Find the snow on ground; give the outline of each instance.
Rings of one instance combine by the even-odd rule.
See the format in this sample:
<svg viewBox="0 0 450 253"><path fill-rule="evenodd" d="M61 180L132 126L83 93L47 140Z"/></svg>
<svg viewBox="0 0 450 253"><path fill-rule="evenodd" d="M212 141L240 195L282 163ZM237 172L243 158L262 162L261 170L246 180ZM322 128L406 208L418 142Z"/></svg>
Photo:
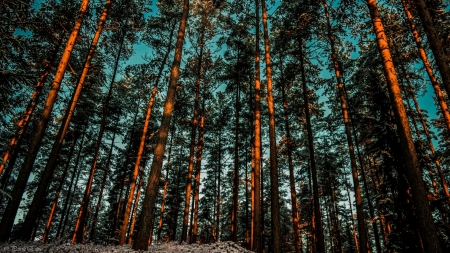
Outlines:
<svg viewBox="0 0 450 253"><path fill-rule="evenodd" d="M66 244L59 244L55 243L43 244L39 242L32 243L28 243L16 242L18 243L4 244L0 244L0 253L7 252L29 252L52 253L95 253L135 253L130 246L107 246L87 244L78 244L74 245ZM179 244L176 242L171 242L169 243L163 243L150 246L147 252L162 253L168 252L191 253L251 253L243 248L232 242L223 242L211 244Z"/></svg>

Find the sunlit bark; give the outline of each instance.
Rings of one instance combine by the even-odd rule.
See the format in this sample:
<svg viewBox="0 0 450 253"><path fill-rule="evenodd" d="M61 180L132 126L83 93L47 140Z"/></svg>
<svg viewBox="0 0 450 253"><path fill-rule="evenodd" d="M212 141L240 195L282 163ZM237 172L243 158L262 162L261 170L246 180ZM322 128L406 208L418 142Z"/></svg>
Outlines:
<svg viewBox="0 0 450 253"><path fill-rule="evenodd" d="M36 158L41 145L42 140L49 121L54 104L58 94L61 83L73 49L76 43L89 2L89 0L83 0L72 31L69 37L58 67L49 93L45 102L44 107L33 137L28 149L28 151L11 194L11 198L3 214L0 224L0 242L4 242L9 239L16 215L26 186Z"/></svg>
<svg viewBox="0 0 450 253"><path fill-rule="evenodd" d="M135 250L148 250L148 241L154 215L154 206L156 199L166 144L174 105L176 88L179 75L179 71L182 54L185 31L189 10L189 0L184 0L183 11L180 21L173 64L171 72L164 110L160 128L158 132L158 138L154 153L153 159L145 193L142 212L139 221L139 226L132 248Z"/></svg>

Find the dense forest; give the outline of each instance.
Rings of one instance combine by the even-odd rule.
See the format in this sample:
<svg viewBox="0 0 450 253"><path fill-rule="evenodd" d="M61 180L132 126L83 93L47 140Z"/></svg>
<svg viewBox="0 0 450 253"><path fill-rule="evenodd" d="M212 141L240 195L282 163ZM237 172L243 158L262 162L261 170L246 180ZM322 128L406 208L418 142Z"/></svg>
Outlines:
<svg viewBox="0 0 450 253"><path fill-rule="evenodd" d="M450 3L445 0L42 0L0 0L0 246L20 241L27 242L109 245L131 245L132 250L147 250L149 246L169 242L207 244L229 241L253 252L425 252L450 252L450 112L448 108L450 88Z"/></svg>

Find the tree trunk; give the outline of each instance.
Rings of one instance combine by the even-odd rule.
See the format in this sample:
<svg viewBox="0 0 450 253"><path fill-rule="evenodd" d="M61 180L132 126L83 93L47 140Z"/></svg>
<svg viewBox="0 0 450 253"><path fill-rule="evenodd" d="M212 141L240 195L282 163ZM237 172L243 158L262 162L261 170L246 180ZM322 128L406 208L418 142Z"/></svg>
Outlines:
<svg viewBox="0 0 450 253"><path fill-rule="evenodd" d="M417 136L417 140L422 141L421 134L418 127L416 120L413 113L409 98L409 94L406 90L406 86L402 83L401 89L403 94L402 95L406 97L406 103L407 107L411 114L410 117ZM428 172L432 187L433 187L434 193L437 196L439 192L436 181L434 178L434 174L431 165L427 160L425 165L426 167ZM401 71L400 75L401 74L406 80L406 84L410 85L410 81L408 75L405 74L406 72L403 65L399 63ZM419 120L422 120L420 108L416 104L416 110L418 107L418 109L420 113L418 113ZM426 124L425 125L424 131L427 132L426 122L421 122ZM413 93L413 97L415 101L416 103L417 101L415 97ZM437 164L440 164L438 160L436 160Z"/></svg>
<svg viewBox="0 0 450 253"><path fill-rule="evenodd" d="M128 197L126 208L119 238L119 245L122 245L126 243L126 236L131 209L132 204L135 190L136 182L139 172L139 168L142 157L144 153L145 143L147 137L147 133L150 121L152 111L156 94L158 81L160 76L159 74L155 85L152 90L151 97L148 104L143 128L136 160L134 167L134 169L130 183L130 193ZM163 68L160 68L160 74L161 74Z"/></svg>
<svg viewBox="0 0 450 253"><path fill-rule="evenodd" d="M317 252L321 253L325 253L324 235L323 234L322 219L320 207L318 186L317 175L317 170L314 151L314 144L309 107L308 89L307 89L305 72L304 63L303 46L303 42L300 40L299 50L300 54L300 66L302 78L303 93L304 101L306 122L308 137L308 141L310 157L313 186L314 209L315 243L315 248Z"/></svg>
<svg viewBox="0 0 450 253"><path fill-rule="evenodd" d="M341 225L339 222L339 210L338 206L337 191L336 186L334 183L332 188L333 188L332 202L334 209L334 218L336 234L337 238L337 242L338 252L342 253L344 252L343 250L341 234ZM381 253L381 251L376 251L379 252Z"/></svg>
<svg viewBox="0 0 450 253"><path fill-rule="evenodd" d="M261 195L260 201L261 199L260 207L261 205L261 213L260 211L261 218L261 251L259 252L265 252L265 218L264 199L264 173L262 163L263 159L261 156L261 171L260 169L261 175L261 180L260 178L261 186L261 192L260 197ZM262 144L260 150L261 155L263 154L262 151Z"/></svg>
<svg viewBox="0 0 450 253"><path fill-rule="evenodd" d="M197 241L198 229L198 222L199 200L199 195L200 177L201 165L203 150L204 143L203 138L204 134L205 118L205 97L203 97L203 106L202 110L200 123L199 130L198 149L197 153L196 170L196 189L195 200L194 219L194 223L191 243L196 243Z"/></svg>
<svg viewBox="0 0 450 253"><path fill-rule="evenodd" d="M61 34L59 39L58 39L53 50L48 62L47 62L43 72L39 79L39 80L35 87L31 97L27 105L26 109L22 112L22 116L17 124L17 129L14 136L11 140L8 148L6 152L3 157L3 162L0 166L0 175L1 175L9 159L8 167L5 172L5 174L2 178L0 183L2 187L6 186L7 179L13 168L16 160L17 154L17 150L19 147L23 136L26 131L32 115L37 105L44 85L51 70L53 63L56 59L60 48L63 36Z"/></svg>
<svg viewBox="0 0 450 253"><path fill-rule="evenodd" d="M381 57L383 61L383 66L388 86L389 93L394 113L396 119L397 131L399 136L406 167L406 175L410 186L415 208L416 216L420 217L417 221L423 242L424 246L426 252L442 252L439 243L436 230L427 197L427 192L422 177L419 163L412 138L398 82L384 29L380 15L377 8L376 0L368 0L368 4Z"/></svg>
<svg viewBox="0 0 450 253"><path fill-rule="evenodd" d="M251 245L250 249L256 252L261 252L261 199L260 195L261 189L261 184L260 180L261 174L261 124L261 119L260 102L261 96L260 92L261 88L260 81L260 45L259 47L260 38L259 0L255 0L255 4L256 20L255 25L256 29L255 56L255 94L254 113L255 117L254 126L254 168L252 184L252 213L251 236Z"/></svg>
<svg viewBox="0 0 450 253"><path fill-rule="evenodd" d="M448 111L448 107L440 88L439 84L436 77L433 72L430 61L429 61L425 50L422 45L419 34L414 23L412 15L408 8L407 0L402 0L402 4L414 39L421 59L424 65L426 71L429 77L436 96L436 98L441 109L442 115L445 123L447 127L447 131L450 131L450 112ZM444 87L450 87L450 83L446 83ZM443 78L444 83L447 81Z"/></svg>
<svg viewBox="0 0 450 253"><path fill-rule="evenodd" d="M200 52L198 61L197 72L197 77L195 90L194 113L192 120L191 137L190 148L189 165L186 185L185 204L182 230L181 241L187 241L189 206L189 202L191 197L192 179L192 175L194 164L194 157L195 141L197 125L198 110L199 104L198 99L199 101L199 93L201 78L201 68L202 62L204 41L204 37L205 29L202 30L202 35L200 47Z"/></svg>
<svg viewBox="0 0 450 253"><path fill-rule="evenodd" d="M281 251L280 217L279 198L278 174L276 138L275 123L275 113L273 93L272 82L272 71L271 66L270 51L266 5L265 0L262 0L262 9L264 33L265 55L266 65L267 95L269 119L269 128L270 150L270 173L271 195L271 233L274 253L280 253Z"/></svg>
<svg viewBox="0 0 450 253"><path fill-rule="evenodd" d="M143 180L143 170L141 170L141 174L137 190L137 193L133 210L132 217L131 225L129 230L129 234L127 244L130 245L131 245L134 231L135 223L137 215L138 208L141 191L142 184Z"/></svg>
<svg viewBox="0 0 450 253"><path fill-rule="evenodd" d="M100 128L98 135L96 144L91 168L90 173L87 184L85 188L84 196L81 204L76 223L74 233L72 237L72 244L75 243L75 239L79 243L83 242L84 238L83 237L84 226L87 219L86 218L88 208L90 199L90 194L92 186L97 165L98 158L102 141L103 134L106 127L106 120L108 115L109 107L109 103L111 99L116 75L124 42L125 41L126 31L123 31L122 37L119 45L119 49L118 54L115 60L115 63L111 81L108 92L103 104L103 109Z"/></svg>
<svg viewBox="0 0 450 253"><path fill-rule="evenodd" d="M154 215L154 206L158 192L158 188L167 139L167 135L168 135L175 97L176 88L178 79L184 39L186 23L187 23L189 8L189 0L184 0L183 13L181 17L172 69L163 114L160 128L158 132L158 140L154 152L153 160L145 193L145 198L143 203L143 207L140 219L136 238L132 247L135 250L148 250L148 241Z"/></svg>
<svg viewBox="0 0 450 253"><path fill-rule="evenodd" d="M235 85L237 85L236 89L235 98L235 124L234 129L235 127L234 154L234 165L233 178L232 201L231 224L231 240L236 243L238 239L238 214L239 204L238 200L239 190L239 123L240 91L240 84L238 79L237 81L238 73L235 73ZM237 60L235 67L235 72L238 72L239 56L240 52L238 48Z"/></svg>
<svg viewBox="0 0 450 253"><path fill-rule="evenodd" d="M341 104L341 108L344 121L346 135L347 139L351 165L353 182L356 203L356 207L358 223L358 229L360 244L360 252L369 252L370 248L368 239L367 230L364 217L363 202L360 186L359 184L358 171L351 132L351 123L349 118L347 106L345 98L345 93L341 79L341 74L339 69L339 65L334 42L334 37L331 25L328 11L327 6L324 0L322 1L325 11L326 21L327 19L328 37L330 42L331 50L331 57L335 71L335 75L337 80L338 94Z"/></svg>
<svg viewBox="0 0 450 253"><path fill-rule="evenodd" d="M450 68L441 42L437 31L435 27L431 16L424 0L415 0L417 10L419 14L424 29L427 35L427 37L437 65L440 72L446 93L450 95Z"/></svg>
<svg viewBox="0 0 450 253"><path fill-rule="evenodd" d="M76 41L88 6L89 0L82 0L81 7L73 28L65 48L49 93L47 98L40 118L23 164L11 194L12 199L9 202L3 214L2 220L0 223L0 242L5 242L9 239L16 215L32 169L44 135L55 102L71 53Z"/></svg>
<svg viewBox="0 0 450 253"><path fill-rule="evenodd" d="M133 142L135 132L133 127L131 131L130 137L125 154L126 158L125 159L124 165L123 167L125 168L121 177L122 179L120 187L120 191L119 196L117 203L116 213L115 213L113 225L111 233L111 236L114 237L117 229L117 224L119 220L121 212L122 203L123 201L122 197L123 193L123 189L128 175L127 174L128 161L132 155L131 154L131 149ZM137 116L139 112L140 104L138 101L134 115L132 126L136 126ZM127 190L127 195L128 193L128 188Z"/></svg>
<svg viewBox="0 0 450 253"><path fill-rule="evenodd" d="M221 162L222 152L221 141L222 133L220 129L218 139L219 137L218 144L219 148L218 153L218 174L217 193L217 215L216 222L217 226L216 231L216 235L217 237L216 242L220 242L220 228L221 202L221 182L222 166Z"/></svg>
<svg viewBox="0 0 450 253"><path fill-rule="evenodd" d="M427 142L428 142L431 153L438 171L438 172L444 192L445 196L447 197L447 201L450 201L450 196L447 183L445 177L441 168L439 159L437 157L428 128L426 121L424 118L420 108L413 89L406 74L408 88L409 94L412 98L414 102L415 108L418 115L426 136L427 138Z"/></svg>
<svg viewBox="0 0 450 253"><path fill-rule="evenodd" d="M193 230L193 220L195 204L195 198L197 187L197 182L198 181L194 180L193 187L193 193L194 197L192 199L190 211L189 224L189 231L187 241L189 243L191 243L192 236ZM195 169L194 176L196 176L197 172Z"/></svg>
<svg viewBox="0 0 450 253"><path fill-rule="evenodd" d="M98 199L92 222L91 228L89 236L89 241L93 242L96 230L96 225L98 217L99 210L101 205L101 201L103 196L103 191L106 183L107 175L109 172L106 168L104 171L103 179L102 177L102 182Z"/></svg>
<svg viewBox="0 0 450 253"><path fill-rule="evenodd" d="M352 225L353 231L353 238L355 243L356 251L359 252L359 247L358 238L356 232L353 216L353 212L352 203L350 195L349 186L348 188L349 183L347 181L346 183L345 182L346 186L347 195L349 203L351 218Z"/></svg>
<svg viewBox="0 0 450 253"><path fill-rule="evenodd" d="M164 186L162 199L160 211L160 215L158 228L157 233L157 241L161 241L161 234L162 230L165 206L165 203L169 181L169 171L171 167L171 162L170 164L172 150L174 133L175 128L176 127L172 126L170 143L168 153L168 160L166 164L166 172Z"/></svg>
<svg viewBox="0 0 450 253"><path fill-rule="evenodd" d="M66 179L67 172L70 165L70 161L71 161L75 146L76 146L77 139L75 137L72 144L68 155L67 162L64 168L59 185L56 192L55 198L51 207L51 209L46 225L44 233L42 239L42 243L46 243L50 229L54 216L60 194L61 191L64 183L65 183Z"/></svg>
<svg viewBox="0 0 450 253"><path fill-rule="evenodd" d="M21 240L26 241L30 239L31 233L31 226L35 223L37 211L39 209L46 195L45 189L47 188L50 183L53 174L58 160L60 150L68 129L84 83L90 67L104 24L106 21L111 0L107 0L98 24L97 30L91 43L88 54L85 61L82 73L76 86L75 91L72 97L56 138L53 145L50 155L39 182L38 186L21 230L20 237Z"/></svg>

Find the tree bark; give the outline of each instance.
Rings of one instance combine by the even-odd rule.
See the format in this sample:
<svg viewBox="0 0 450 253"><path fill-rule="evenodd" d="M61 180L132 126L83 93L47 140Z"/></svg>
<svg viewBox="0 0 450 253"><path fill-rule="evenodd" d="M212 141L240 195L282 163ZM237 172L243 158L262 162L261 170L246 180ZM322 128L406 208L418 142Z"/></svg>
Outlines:
<svg viewBox="0 0 450 253"><path fill-rule="evenodd" d="M359 245L358 238L356 232L356 227L354 223L353 214L352 202L351 200L349 188L348 186L349 184L350 183L346 182L346 187L347 195L349 203L351 218L352 225L353 231L353 238L355 243L356 251L359 252Z"/></svg>
<svg viewBox="0 0 450 253"><path fill-rule="evenodd" d="M430 61L429 62L428 57L422 45L419 34L414 23L412 15L408 8L407 0L402 0L402 3L412 34L418 50L419 55L424 65L426 71L429 77L436 96L436 99L441 109L441 112L448 131L450 131L450 112L448 111L448 107L436 77L433 72ZM450 82L444 86L450 87ZM447 81L443 79L444 83Z"/></svg>
<svg viewBox="0 0 450 253"><path fill-rule="evenodd" d="M439 175L441 186L443 187L444 193L447 198L447 201L450 201L450 196L447 183L445 177L441 168L439 159L437 157L435 150L426 121L424 118L420 108L414 91L409 81L408 75L404 75L407 81L409 94L413 100L414 102L415 108L418 115L427 139L428 144Z"/></svg>
<svg viewBox="0 0 450 253"><path fill-rule="evenodd" d="M141 137L137 156L135 164L134 169L130 183L130 193L127 201L126 210L124 214L124 217L119 238L119 245L122 245L126 243L126 236L131 210L132 203L133 201L136 183L137 178L139 173L139 168L142 157L144 153L145 143L147 137L147 133L150 121L152 111L156 94L158 81L157 81L155 86L153 88L150 99L148 104L143 128ZM159 75L158 78L159 81Z"/></svg>
<svg viewBox="0 0 450 253"><path fill-rule="evenodd" d="M129 162L131 156L131 149L133 142L135 132L134 127L136 124L137 118L137 114L138 116L140 106L140 102L139 101L136 105L135 111L133 119L132 128L129 140L125 154L126 158L123 167L125 168L123 172L121 177L122 179L120 187L120 191L119 196L117 203L116 212L114 218L111 234L112 237L114 237L117 229L117 224L119 220L121 212L122 202L125 200L122 197L124 191L123 190L128 175L127 166ZM128 193L128 188L127 190L127 195ZM127 199L127 197L124 198Z"/></svg>
<svg viewBox="0 0 450 253"><path fill-rule="evenodd" d="M368 239L367 230L365 222L363 206L363 200L361 195L361 191L359 183L358 172L356 161L356 157L354 151L354 147L351 132L351 124L348 112L343 85L341 78L341 76L334 40L335 40L331 25L327 6L326 2L322 0L325 12L325 16L327 21L328 37L330 42L331 50L331 58L335 72L337 82L338 94L341 104L342 115L344 120L345 130L346 135L347 139L351 165L353 182L355 198L356 202L356 207L358 223L358 229L360 245L360 252L369 252L370 248Z"/></svg>
<svg viewBox="0 0 450 253"><path fill-rule="evenodd" d="M202 110L200 123L199 130L198 149L197 153L196 170L197 171L196 176L196 191L195 198L194 219L194 223L191 243L195 243L197 242L198 230L198 222L199 200L199 194L201 165L203 150L204 143L203 138L204 134L205 118L205 97L203 97L203 106Z"/></svg>
<svg viewBox="0 0 450 253"><path fill-rule="evenodd" d="M8 148L6 152L3 157L3 162L0 166L0 176L9 160L8 166L2 178L0 183L2 187L6 186L7 180L14 166L17 156L17 150L19 147L23 136L26 131L32 115L38 103L44 85L51 70L53 63L56 59L60 48L63 36L61 34L60 37L57 41L48 62L47 62L43 72L39 79L38 83L36 85L29 101L26 108L22 113L22 115L17 125L17 129L14 136L11 140Z"/></svg>
<svg viewBox="0 0 450 253"><path fill-rule="evenodd" d="M450 68L441 42L437 31L435 27L431 16L429 12L426 4L424 0L415 0L416 8L418 12L423 25L424 29L427 34L427 37L437 65L441 75L442 79L447 95L450 94Z"/></svg>
<svg viewBox="0 0 450 253"><path fill-rule="evenodd" d="M427 192L422 177L419 163L412 138L411 133L396 74L381 18L377 8L376 0L367 0L378 46L383 63L384 72L388 86L389 93L396 121L397 131L399 136L406 167L406 175L410 186L416 214L418 226L420 231L424 246L425 252L442 252L439 243L436 230L427 197Z"/></svg>
<svg viewBox="0 0 450 253"><path fill-rule="evenodd" d="M216 231L216 235L217 237L216 242L220 242L220 229L221 203L221 182L222 166L221 162L222 156L222 149L221 142L222 136L222 132L220 129L218 139L219 137L218 144L218 171L217 190L217 213L216 222L217 226Z"/></svg>
<svg viewBox="0 0 450 253"><path fill-rule="evenodd" d="M239 190L239 123L240 91L240 84L238 78L239 73L235 73L235 85L237 85L236 89L235 98L235 124L234 129L235 127L234 150L234 165L233 178L232 201L231 224L231 240L236 243L238 239L238 214L239 204L238 200ZM239 57L240 52L238 48L237 60L235 67L235 72L238 72Z"/></svg>
<svg viewBox="0 0 450 253"><path fill-rule="evenodd" d="M141 190L143 179L143 170L141 170L141 174L137 190L137 192L134 206L131 221L131 225L129 230L129 234L127 244L130 245L132 244L132 239L134 232L135 222L137 217L137 213L138 209Z"/></svg>
<svg viewBox="0 0 450 253"><path fill-rule="evenodd" d="M68 129L84 83L90 67L101 34L103 30L103 26L106 21L111 0L107 0L97 27L97 30L91 43L84 65L83 70L76 86L75 91L72 97L56 138L53 145L50 155L39 182L39 184L35 193L20 233L20 239L26 241L30 239L31 233L31 229L36 219L37 210L39 209L46 195L45 191L49 184L54 173L58 159L60 150Z"/></svg>
<svg viewBox="0 0 450 253"><path fill-rule="evenodd" d="M270 173L271 195L271 233L274 253L281 253L281 235L279 197L278 174L276 138L275 123L275 113L273 93L272 82L272 74L270 54L269 36L268 31L267 13L265 0L262 0L262 10L264 33L265 54L266 66L267 92L267 96L269 119L269 128L270 150Z"/></svg>
<svg viewBox="0 0 450 253"><path fill-rule="evenodd" d="M185 203L183 221L182 232L181 237L181 241L187 241L188 224L189 208L189 204L191 196L192 180L192 175L194 164L194 155L196 132L197 126L198 122L197 122L199 102L199 93L201 78L201 71L203 52L204 41L204 37L205 29L202 30L202 35L200 47L200 52L198 61L197 72L197 77L195 91L194 112L192 120L191 136L190 145L190 151L188 172L186 186Z"/></svg>
<svg viewBox="0 0 450 253"><path fill-rule="evenodd" d="M261 88L260 79L260 29L259 6L259 0L255 0L255 6L256 20L255 25L256 29L255 48L255 94L254 113L255 117L254 126L254 168L252 184L252 204L251 239L251 245L250 249L256 252L261 252L261 194L260 196L261 188L261 184L260 180L261 174L261 133L261 119L260 102L261 96L260 92Z"/></svg>
<svg viewBox="0 0 450 253"><path fill-rule="evenodd" d="M49 93L47 98L40 118L23 164L11 194L12 199L9 202L3 214L2 220L0 223L0 242L5 242L9 239L16 215L32 169L44 135L58 92L73 48L75 44L88 6L89 0L83 0L72 31L70 35L65 48Z"/></svg>
<svg viewBox="0 0 450 253"><path fill-rule="evenodd" d="M173 108L177 83L179 75L179 71L182 54L186 23L187 23L189 8L189 0L184 0L183 13L181 17L172 69L163 114L160 128L158 132L158 140L154 152L153 160L149 177L145 193L145 198L143 203L143 207L139 223L137 234L132 247L135 250L148 250L148 241L154 214L154 206L157 195L164 154Z"/></svg>
<svg viewBox="0 0 450 253"><path fill-rule="evenodd" d="M306 124L308 136L308 144L310 156L311 168L311 174L313 185L312 184L313 190L314 216L315 238L315 250L320 253L325 253L325 248L324 239L322 223L322 217L320 207L318 186L317 175L317 168L315 158L314 146L314 142L311 124L311 118L309 108L309 104L308 91L306 83L306 78L304 65L303 44L302 40L300 40L299 50L300 54L300 66L303 90L304 104L305 110Z"/></svg>

